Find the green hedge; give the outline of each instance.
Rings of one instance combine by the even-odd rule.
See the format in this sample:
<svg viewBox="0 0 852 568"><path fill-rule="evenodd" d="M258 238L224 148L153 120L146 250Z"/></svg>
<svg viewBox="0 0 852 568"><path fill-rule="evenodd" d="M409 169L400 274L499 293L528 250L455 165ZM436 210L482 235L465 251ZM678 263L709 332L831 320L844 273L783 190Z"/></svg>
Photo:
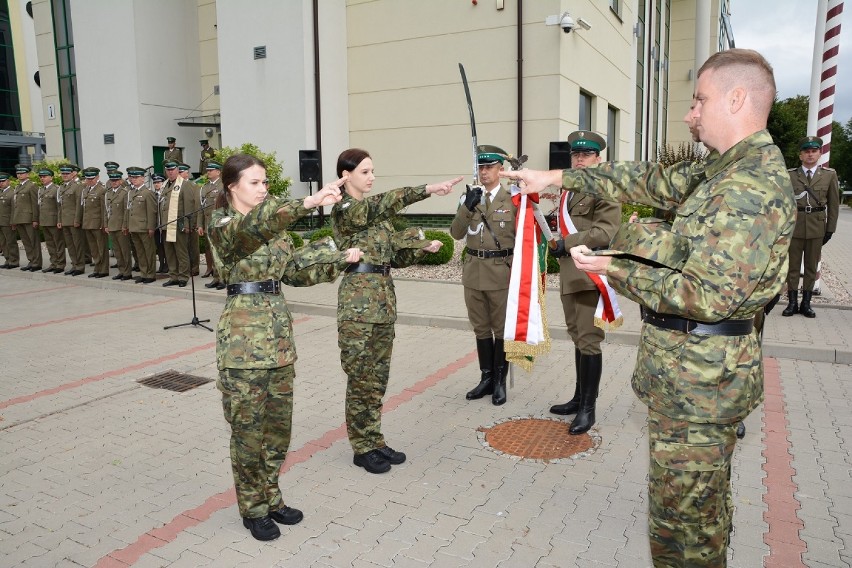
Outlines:
<svg viewBox="0 0 852 568"><path fill-rule="evenodd" d="M333 236L333 233L331 227L324 227L311 231L305 233L304 236L308 238L309 242L314 242L318 240L327 236Z"/></svg>
<svg viewBox="0 0 852 568"><path fill-rule="evenodd" d="M298 248L304 246L304 241L302 237L298 233L291 231L287 232L291 238L293 242L294 248Z"/></svg>
<svg viewBox="0 0 852 568"><path fill-rule="evenodd" d="M426 240L440 240L444 245L435 253L428 253L416 264L423 265L440 265L447 264L453 257L455 241L447 232L432 230L426 230L424 233Z"/></svg>

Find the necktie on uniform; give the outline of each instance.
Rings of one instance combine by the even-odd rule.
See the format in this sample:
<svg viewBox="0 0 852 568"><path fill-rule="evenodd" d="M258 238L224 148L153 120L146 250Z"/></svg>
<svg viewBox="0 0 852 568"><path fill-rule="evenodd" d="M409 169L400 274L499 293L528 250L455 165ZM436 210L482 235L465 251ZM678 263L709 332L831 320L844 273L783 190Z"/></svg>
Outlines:
<svg viewBox="0 0 852 568"><path fill-rule="evenodd" d="M806 172L806 176L809 183L812 179L812 172L809 168Z"/></svg>

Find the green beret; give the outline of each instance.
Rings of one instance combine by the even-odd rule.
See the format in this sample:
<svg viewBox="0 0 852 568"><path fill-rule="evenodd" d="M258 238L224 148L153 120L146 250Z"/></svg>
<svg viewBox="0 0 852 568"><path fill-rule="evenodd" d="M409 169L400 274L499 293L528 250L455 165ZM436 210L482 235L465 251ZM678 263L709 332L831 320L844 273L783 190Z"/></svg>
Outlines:
<svg viewBox="0 0 852 568"><path fill-rule="evenodd" d="M174 143L176 142L176 138L172 137L167 137L167 142L170 143Z"/></svg>
<svg viewBox="0 0 852 568"><path fill-rule="evenodd" d="M490 145L479 145L477 148L477 160L479 165L490 165L498 163L502 164L508 157L508 153L504 150L498 147Z"/></svg>
<svg viewBox="0 0 852 568"><path fill-rule="evenodd" d="M164 168L168 170L175 169L178 165L178 163L173 161L169 161L164 164Z"/></svg>
<svg viewBox="0 0 852 568"><path fill-rule="evenodd" d="M606 142L601 136L594 132L586 130L579 130L569 134L568 141L571 145L571 151L586 151L591 150L599 153L606 148Z"/></svg>
<svg viewBox="0 0 852 568"><path fill-rule="evenodd" d="M144 176L145 172L144 168L138 167L128 167L127 170L127 175L130 176Z"/></svg>
<svg viewBox="0 0 852 568"><path fill-rule="evenodd" d="M5 181L9 180L10 176L9 174L4 173L0 172L0 181Z"/></svg>
<svg viewBox="0 0 852 568"><path fill-rule="evenodd" d="M98 177L100 172L99 168L93 167L86 167L82 172L85 178L92 179Z"/></svg>
<svg viewBox="0 0 852 568"><path fill-rule="evenodd" d="M178 170L182 172L191 170L189 165L184 163L181 163L177 165Z"/></svg>
<svg viewBox="0 0 852 568"><path fill-rule="evenodd" d="M31 167L24 165L19 164L15 166L15 173L27 173L31 172Z"/></svg>
<svg viewBox="0 0 852 568"><path fill-rule="evenodd" d="M206 169L210 170L211 169L220 170L222 169L222 165L215 161L211 160L206 164Z"/></svg>
<svg viewBox="0 0 852 568"><path fill-rule="evenodd" d="M44 176L48 176L53 177L55 173L51 170L46 168L43 168L38 170L37 175L40 177Z"/></svg>
<svg viewBox="0 0 852 568"><path fill-rule="evenodd" d="M800 150L813 149L821 149L823 145L823 142L821 138L814 136L808 136L800 140Z"/></svg>
<svg viewBox="0 0 852 568"><path fill-rule="evenodd" d="M113 170L108 173L108 178L111 180L121 180L123 177L123 172L122 172L118 170Z"/></svg>
<svg viewBox="0 0 852 568"><path fill-rule="evenodd" d="M72 164L63 164L59 166L59 169L60 173L72 173L76 171L76 167Z"/></svg>
<svg viewBox="0 0 852 568"><path fill-rule="evenodd" d="M109 161L104 163L104 167L109 171L117 169L120 167L118 163L113 161Z"/></svg>

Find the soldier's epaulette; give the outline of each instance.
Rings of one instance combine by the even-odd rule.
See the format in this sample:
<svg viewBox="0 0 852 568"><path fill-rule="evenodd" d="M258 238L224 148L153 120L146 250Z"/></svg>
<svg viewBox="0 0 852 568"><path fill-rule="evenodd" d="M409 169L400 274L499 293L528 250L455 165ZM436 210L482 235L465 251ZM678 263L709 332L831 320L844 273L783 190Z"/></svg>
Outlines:
<svg viewBox="0 0 852 568"><path fill-rule="evenodd" d="M827 166L820 166L822 170L834 172L836 170L832 168Z"/></svg>
<svg viewBox="0 0 852 568"><path fill-rule="evenodd" d="M791 172L793 172L797 170L798 169L800 168L796 167L792 167L794 168L790 168L786 171Z"/></svg>

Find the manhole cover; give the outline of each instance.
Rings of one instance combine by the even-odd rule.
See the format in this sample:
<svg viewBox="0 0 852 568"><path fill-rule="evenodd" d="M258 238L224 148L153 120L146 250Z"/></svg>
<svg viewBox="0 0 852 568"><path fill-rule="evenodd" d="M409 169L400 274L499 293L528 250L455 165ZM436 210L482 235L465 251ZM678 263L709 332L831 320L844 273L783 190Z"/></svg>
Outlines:
<svg viewBox="0 0 852 568"><path fill-rule="evenodd" d="M207 383L212 382L212 379L180 373L173 370L169 370L149 377L137 380L138 383L148 387L165 389L177 392L184 392L200 386Z"/></svg>
<svg viewBox="0 0 852 568"><path fill-rule="evenodd" d="M584 457L594 452L600 443L600 436L593 430L580 435L570 435L568 431L569 423L560 420L537 418L511 418L489 427L479 428L482 443L497 452L531 460L550 462L562 459Z"/></svg>

